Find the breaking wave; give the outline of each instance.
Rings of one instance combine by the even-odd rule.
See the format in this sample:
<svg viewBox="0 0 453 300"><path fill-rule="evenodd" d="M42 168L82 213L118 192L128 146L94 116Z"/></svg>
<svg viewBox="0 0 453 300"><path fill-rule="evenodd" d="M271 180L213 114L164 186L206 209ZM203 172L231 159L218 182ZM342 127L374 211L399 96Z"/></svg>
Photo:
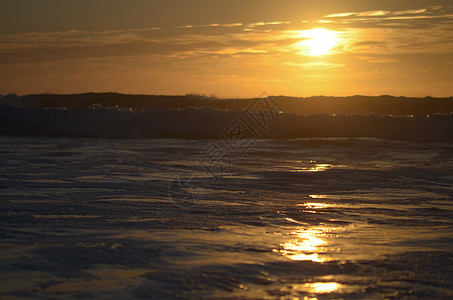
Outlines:
<svg viewBox="0 0 453 300"><path fill-rule="evenodd" d="M121 109L117 107L108 108L99 106L74 108L22 108L5 105L0 105L0 129L3 134L37 134L79 137L114 138L220 138L225 131L231 129L238 117L244 117L243 130L249 129L255 134L250 137L275 138L305 138L328 137L364 137L417 142L453 142L453 114L438 114L429 116L403 117L368 115L328 115L324 114L308 115L285 114L268 121L268 127L263 127L243 112L218 110L210 108L171 110L166 109L137 111L130 109Z"/></svg>

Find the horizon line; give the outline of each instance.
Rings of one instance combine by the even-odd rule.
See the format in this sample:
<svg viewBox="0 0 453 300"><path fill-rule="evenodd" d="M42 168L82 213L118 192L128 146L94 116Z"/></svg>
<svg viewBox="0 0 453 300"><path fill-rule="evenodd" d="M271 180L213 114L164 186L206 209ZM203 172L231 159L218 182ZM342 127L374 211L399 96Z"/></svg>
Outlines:
<svg viewBox="0 0 453 300"><path fill-rule="evenodd" d="M129 93L113 92L91 92L69 93L37 93L23 94L9 93L5 95L0 93L0 98L11 97L43 96L76 96L93 94L106 95L110 94L114 95L129 96L139 96L162 97L197 97L202 98L222 100L243 99L251 99L264 98L260 96L256 97L243 97L239 96L233 97L218 97L214 94L208 95L200 93L192 93L192 92L184 94L155 94ZM300 96L284 95L271 95L265 92L261 93L262 96L264 94L268 97L302 98L342 98L361 97L376 98L383 97L402 98L425 99L448 99L453 98L453 95L449 96L438 97L428 95L424 96L408 96L398 95L400 96L385 94L375 95L371 95L357 94L345 96L323 95Z"/></svg>

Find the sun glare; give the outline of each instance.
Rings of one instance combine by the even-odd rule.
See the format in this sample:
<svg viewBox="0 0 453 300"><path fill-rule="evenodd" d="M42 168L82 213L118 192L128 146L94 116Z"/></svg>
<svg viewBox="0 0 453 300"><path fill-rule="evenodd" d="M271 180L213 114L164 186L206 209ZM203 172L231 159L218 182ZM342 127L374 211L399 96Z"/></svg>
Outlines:
<svg viewBox="0 0 453 300"><path fill-rule="evenodd" d="M318 282L316 283L309 283L305 285L305 286L309 288L310 292L319 293L329 293L333 292L337 290L341 287L341 284L334 282Z"/></svg>
<svg viewBox="0 0 453 300"><path fill-rule="evenodd" d="M314 229L297 231L292 233L297 237L279 245L283 248L279 250L276 249L274 252L279 252L283 255L292 260L301 261L326 262L330 259L319 254L323 251L322 246L327 244L327 241L322 238L325 233L327 229L321 228L316 228Z"/></svg>
<svg viewBox="0 0 453 300"><path fill-rule="evenodd" d="M312 56L320 56L329 54L333 48L337 45L338 41L337 33L336 32L321 28L316 28L302 31L301 34L302 41L297 43L297 46L304 48L300 53L300 54Z"/></svg>

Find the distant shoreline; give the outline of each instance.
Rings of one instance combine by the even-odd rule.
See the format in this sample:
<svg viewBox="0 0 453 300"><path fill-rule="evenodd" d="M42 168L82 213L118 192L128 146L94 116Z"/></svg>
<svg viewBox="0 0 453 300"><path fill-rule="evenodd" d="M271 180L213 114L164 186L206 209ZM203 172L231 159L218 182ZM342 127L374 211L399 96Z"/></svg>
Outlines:
<svg viewBox="0 0 453 300"><path fill-rule="evenodd" d="M20 96L13 94L0 97L0 103L23 108L67 108L96 106L109 107L130 108L136 110L174 109L197 108L212 108L222 110L240 111L247 107L255 98L219 98L196 94L188 94L183 96L173 95L135 95L115 93L85 93L81 94L35 94ZM288 113L293 113L305 115L310 114L344 114L367 115L371 114L380 115L409 116L407 115L422 116L433 114L448 114L453 113L453 97L444 98L426 97L422 98L384 95L380 96L368 96L356 95L346 97L324 96L303 97L271 96Z"/></svg>

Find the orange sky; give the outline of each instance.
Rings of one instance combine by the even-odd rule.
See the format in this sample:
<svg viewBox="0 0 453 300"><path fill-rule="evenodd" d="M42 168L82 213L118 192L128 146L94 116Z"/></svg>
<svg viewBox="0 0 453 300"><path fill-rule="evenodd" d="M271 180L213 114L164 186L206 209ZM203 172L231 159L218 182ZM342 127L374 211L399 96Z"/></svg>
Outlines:
<svg viewBox="0 0 453 300"><path fill-rule="evenodd" d="M87 1L43 1L9 0L0 3L0 94L111 92L139 94L183 94L192 92L223 97L254 97L266 90L268 94L295 96L329 95L340 96L359 94L370 95L390 94L397 96L453 96L453 6L448 6L449 1L364 1L273 1L185 1L174 0L160 1L95 1L95 5Z"/></svg>

